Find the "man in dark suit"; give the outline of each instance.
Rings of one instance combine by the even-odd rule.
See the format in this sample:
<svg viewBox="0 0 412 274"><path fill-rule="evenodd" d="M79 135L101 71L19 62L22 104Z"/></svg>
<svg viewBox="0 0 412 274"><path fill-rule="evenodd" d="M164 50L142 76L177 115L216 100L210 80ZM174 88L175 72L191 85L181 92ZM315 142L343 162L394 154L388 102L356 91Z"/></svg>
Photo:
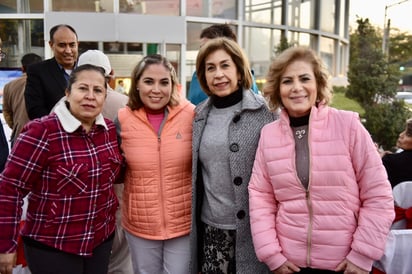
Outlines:
<svg viewBox="0 0 412 274"><path fill-rule="evenodd" d="M50 30L50 36L49 45L53 51L54 57L33 65L28 68L27 73L27 79L24 96L28 115L31 120L49 114L54 105L65 95L65 91L70 74L76 64L78 56L78 39L77 34L73 27L63 24L54 26Z"/></svg>

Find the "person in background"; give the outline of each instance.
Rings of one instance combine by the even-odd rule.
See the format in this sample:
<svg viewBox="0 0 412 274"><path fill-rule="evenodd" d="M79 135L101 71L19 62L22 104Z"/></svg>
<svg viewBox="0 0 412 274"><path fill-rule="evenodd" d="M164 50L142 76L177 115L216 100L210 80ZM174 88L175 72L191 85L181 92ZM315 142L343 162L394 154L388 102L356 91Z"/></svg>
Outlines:
<svg viewBox="0 0 412 274"><path fill-rule="evenodd" d="M128 100L128 96L117 92L112 89L111 85L114 79L114 71L111 66L108 56L99 50L88 50L80 55L78 59L77 66L88 64L100 67L104 70L105 77L108 84L107 89L107 96L103 106L102 113L103 117L114 121L117 116L118 110L126 106ZM121 223L121 209L120 205L116 213L116 229L108 269L108 274L115 274L119 273L128 274L132 274L133 271L129 249ZM114 185L115 192L120 204L121 204L124 185L123 182ZM66 100L64 96L56 105L56 106L62 101Z"/></svg>
<svg viewBox="0 0 412 274"><path fill-rule="evenodd" d="M156 54L145 56L132 71L128 107L119 110L117 123L121 148L126 160L126 168L122 206L122 223L125 230L131 253L134 273L144 274L163 273L177 274L188 273L188 268L190 255L189 244L191 198L191 158L192 124L194 113L194 106L180 94L175 70L170 61L160 55Z"/></svg>
<svg viewBox="0 0 412 274"><path fill-rule="evenodd" d="M75 67L78 56L78 39L75 29L69 25L56 25L50 29L50 38L49 45L54 55L54 57L30 66L27 70L27 80L24 94L27 113L30 119L32 120L49 114L51 110L60 99L65 96L65 91L69 78L71 72Z"/></svg>
<svg viewBox="0 0 412 274"><path fill-rule="evenodd" d="M252 77L247 59L243 51L235 41L224 37L209 40L201 47L196 60L196 70L200 85L209 97L195 108L196 113L193 125L193 162L192 166L193 172L191 247L191 273L245 273L271 273L266 265L257 260L253 247L249 220L248 185L261 128L275 119L275 115L269 110L263 97L251 91Z"/></svg>
<svg viewBox="0 0 412 274"><path fill-rule="evenodd" d="M5 134L3 126L3 122L0 120L1 124L0 122L0 172L2 172L6 163L9 152L9 144ZM6 55L2 50L2 40L0 37L0 63L6 56Z"/></svg>
<svg viewBox="0 0 412 274"><path fill-rule="evenodd" d="M292 47L284 51L273 60L267 75L267 81L263 91L273 109L281 108L280 118L262 129L249 187L251 226L254 245L258 258L267 265L273 273L341 273L368 274L374 261L382 256L389 231L394 215L394 204L391 188L386 176L385 170L371 137L360 121L358 113L338 110L328 106L332 97L328 79L328 73L320 59L313 50L306 47Z"/></svg>
<svg viewBox="0 0 412 274"><path fill-rule="evenodd" d="M405 181L412 181L412 117L406 121L405 129L400 133L397 141L396 146L400 151L396 153L387 152L381 153L383 165L385 166L392 188L398 184Z"/></svg>
<svg viewBox="0 0 412 274"><path fill-rule="evenodd" d="M81 54L77 62L77 66L87 64L94 65L103 68L108 86L107 87L107 97L105 101L103 106L102 113L103 117L107 118L114 121L117 116L118 110L126 106L128 100L128 96L124 94L120 94L112 89L111 85L113 84L114 76L114 71L111 66L109 58L102 51L98 50L88 50ZM62 101L67 100L63 96L56 105L52 108L51 112L54 112L55 107Z"/></svg>
<svg viewBox="0 0 412 274"><path fill-rule="evenodd" d="M38 55L34 53L28 53L23 56L21 60L22 67L21 68L23 75L5 85L3 91L3 115L8 125L12 130L10 141L11 148L14 145L23 127L29 120L26 109L24 97L24 93L27 76L26 75L27 68L28 66L42 61L42 58ZM19 234L17 249L16 251L17 255L16 265L20 265L27 271L29 271L27 265L24 254L24 250L21 236ZM27 197L24 198L22 218L20 223L20 227L23 226L26 218L27 204Z"/></svg>
<svg viewBox="0 0 412 274"><path fill-rule="evenodd" d="M117 83L116 91L123 94L125 93L124 81L122 80L118 80Z"/></svg>
<svg viewBox="0 0 412 274"><path fill-rule="evenodd" d="M21 68L23 75L20 77L8 83L4 86L3 93L3 114L6 121L8 125L12 130L10 141L12 147L20 132L22 128L29 120L26 109L24 97L24 93L26 82L27 77L26 72L28 66L42 61L42 58L38 55L34 53L28 53L23 56L21 60L22 67Z"/></svg>
<svg viewBox="0 0 412 274"><path fill-rule="evenodd" d="M22 235L27 263L32 274L54 273L65 274L107 274L115 227L115 214L118 207L118 202L112 186L121 179L124 160L118 146L115 125L110 120L103 118L101 113L107 93L107 84L102 68L90 65L83 65L75 69L71 75L66 93L66 100L57 106L54 113L29 122L25 125L10 154L8 163L0 178L0 274L11 274L15 259L18 233ZM27 218L20 233L19 224L21 218L23 199L28 194Z"/></svg>
<svg viewBox="0 0 412 274"><path fill-rule="evenodd" d="M213 39L219 37L225 37L234 41L237 41L237 37L235 33L232 29L229 24L214 24L207 28L203 29L200 35L200 47L202 47L208 40ZM189 89L188 98L193 104L197 105L208 97L206 93L202 89L200 85L198 80L196 70L192 76L192 80L191 80ZM258 88L255 82L253 75L253 71L251 69L252 75L252 91L258 94L259 92Z"/></svg>

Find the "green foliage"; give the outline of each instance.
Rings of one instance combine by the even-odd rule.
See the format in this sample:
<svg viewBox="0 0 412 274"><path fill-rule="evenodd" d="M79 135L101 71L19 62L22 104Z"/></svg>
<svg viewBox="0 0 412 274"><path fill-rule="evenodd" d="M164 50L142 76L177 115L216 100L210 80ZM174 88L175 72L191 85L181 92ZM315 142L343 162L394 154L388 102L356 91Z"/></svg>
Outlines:
<svg viewBox="0 0 412 274"><path fill-rule="evenodd" d="M401 32L395 29L390 31L392 31L392 33L389 39L389 61L391 64L400 63L406 62L412 60L412 35L406 32Z"/></svg>
<svg viewBox="0 0 412 274"><path fill-rule="evenodd" d="M347 97L346 98L345 91L346 89L343 87L334 87L333 90L333 97L332 101L331 106L337 108L337 109L348 110L356 112L362 117L365 113L364 109L361 107L359 103L354 100Z"/></svg>
<svg viewBox="0 0 412 274"><path fill-rule="evenodd" d="M379 104L375 106L370 106L366 108L365 117L366 120L365 125L375 142L381 145L386 150L390 150L396 143L399 133L404 130L405 122L411 115L411 111L408 109L403 101L396 101L389 103Z"/></svg>
<svg viewBox="0 0 412 274"><path fill-rule="evenodd" d="M347 87L343 86L333 86L333 92L334 94L339 93L341 93L346 94L347 90Z"/></svg>
<svg viewBox="0 0 412 274"><path fill-rule="evenodd" d="M284 34L283 32L280 38L280 41L278 45L274 47L273 52L275 57L276 56L278 55L286 49L293 46L297 45L297 43L295 42L289 42Z"/></svg>
<svg viewBox="0 0 412 274"><path fill-rule="evenodd" d="M364 109L365 126L374 140L386 150L390 149L395 145L398 135L403 129L405 121L411 114L403 101L398 101L394 100L400 76L398 67L389 63L382 51L381 43L382 41L382 35L375 29L371 25L368 19L363 20L362 18L357 21L358 27L355 33L351 34L350 41L350 61L348 75L349 86L346 95L350 98L355 99Z"/></svg>
<svg viewBox="0 0 412 274"><path fill-rule="evenodd" d="M399 78L399 72L398 67L389 64L386 60L381 48L380 43L381 39L376 31L370 24L368 19L363 20L362 18L357 20L358 26L357 31L351 35L350 60L348 75L348 79L350 86L348 87L347 96L357 101L365 108L368 106L373 106L383 101L387 101L395 96Z"/></svg>

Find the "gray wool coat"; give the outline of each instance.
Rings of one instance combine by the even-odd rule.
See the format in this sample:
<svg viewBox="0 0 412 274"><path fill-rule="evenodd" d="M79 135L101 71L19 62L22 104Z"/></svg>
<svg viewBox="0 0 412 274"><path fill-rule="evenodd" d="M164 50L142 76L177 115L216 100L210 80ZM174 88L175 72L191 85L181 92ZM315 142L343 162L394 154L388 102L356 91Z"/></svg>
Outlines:
<svg viewBox="0 0 412 274"><path fill-rule="evenodd" d="M228 141L228 149L231 179L236 199L234 202L236 206L236 274L248 274L271 273L266 265L258 261L254 250L250 228L249 207L248 184L250 179L261 129L264 125L275 120L275 114L269 111L265 101L262 96L255 94L249 90L243 90L243 98L241 104L241 110L237 113L235 113L229 126ZM202 240L202 231L198 230L203 194L203 184L200 165L199 167L199 148L202 134L206 124L209 112L212 106L211 99L209 98L195 108L196 114L193 123L193 142L192 147L193 159L192 165L193 171L192 180L193 184L192 195L192 221L190 239L191 255L191 274L198 274L198 245Z"/></svg>

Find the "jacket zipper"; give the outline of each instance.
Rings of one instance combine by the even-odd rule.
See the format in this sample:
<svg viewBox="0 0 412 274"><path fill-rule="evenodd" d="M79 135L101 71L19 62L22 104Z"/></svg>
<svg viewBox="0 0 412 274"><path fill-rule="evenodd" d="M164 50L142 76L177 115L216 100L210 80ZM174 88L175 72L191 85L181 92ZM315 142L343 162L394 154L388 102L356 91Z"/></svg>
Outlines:
<svg viewBox="0 0 412 274"><path fill-rule="evenodd" d="M158 147L159 167L159 179L160 177L159 188L160 192L159 195L161 198L159 201L161 204L163 224L162 227L162 231L166 233L167 234L166 226L167 228L166 220L166 216L165 218L166 212L165 205L164 201L165 201L163 193L163 181L162 168L161 147L161 134L164 126L166 122L168 115L168 111L166 107L165 111L165 115L163 120L161 124L157 135L158 143Z"/></svg>
<svg viewBox="0 0 412 274"><path fill-rule="evenodd" d="M308 154L309 158L309 177L307 189L305 189L303 185L298 176L296 166L296 151L295 149L295 154L293 159L294 163L295 171L295 176L301 187L304 189L305 193L306 205L307 203L309 214L309 221L307 235L307 248L306 263L309 268L311 264L311 246L313 219L313 210L311 201L310 190L309 192L311 181L311 167L312 163L310 155L311 155L310 139L310 135L309 124L308 125L308 150L309 150ZM291 132L292 136L291 137L293 141L294 137L292 129L291 128ZM295 146L296 149L296 144L294 140Z"/></svg>
<svg viewBox="0 0 412 274"><path fill-rule="evenodd" d="M165 213L166 213L165 209L165 205L164 201L165 201L163 193L163 183L162 168L161 149L161 141L160 132L159 130L158 139L158 147L159 167L159 180L160 178L159 187L160 192L159 194L160 198L159 200L162 212L161 211L162 221L162 231L165 232L166 232L166 222Z"/></svg>
<svg viewBox="0 0 412 274"><path fill-rule="evenodd" d="M306 261L308 267L309 266L311 265L311 259L310 261L311 253L311 248L312 230L313 216L313 212L312 207L310 193L308 189L306 192L306 200L309 212L309 221L307 237L307 257Z"/></svg>
<svg viewBox="0 0 412 274"><path fill-rule="evenodd" d="M308 156L309 160L308 185L306 191L306 200L308 208L309 214L309 220L307 238L307 266L310 267L311 263L311 247L312 241L313 221L313 209L312 205L310 192L311 180L311 170L312 162L311 155L310 136L311 138L309 124L308 122L308 131L307 135L308 139Z"/></svg>

